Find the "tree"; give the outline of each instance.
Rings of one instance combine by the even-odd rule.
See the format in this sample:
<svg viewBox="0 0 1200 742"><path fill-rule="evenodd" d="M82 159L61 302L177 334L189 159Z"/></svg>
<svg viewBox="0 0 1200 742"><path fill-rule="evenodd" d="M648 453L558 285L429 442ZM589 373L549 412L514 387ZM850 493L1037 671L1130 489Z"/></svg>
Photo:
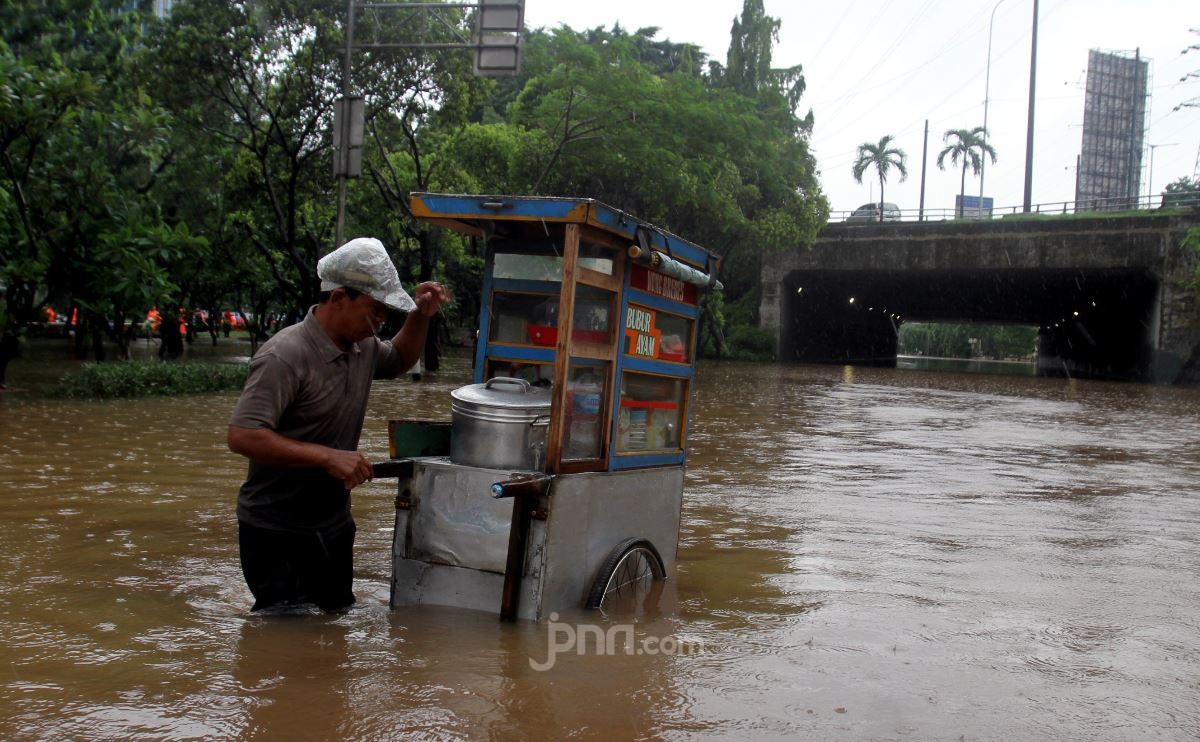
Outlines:
<svg viewBox="0 0 1200 742"><path fill-rule="evenodd" d="M660 75L640 61L629 45L607 43L593 47L582 34L563 28L549 34L533 34L526 46L540 58L558 61L529 81L510 108L511 125L532 132L517 150L533 160L515 169L528 173L540 194L594 197L725 253L739 245L753 248L723 264L723 281L739 296L756 284L758 254L805 243L826 220L828 209L819 187L803 121L794 115L785 97L769 85L752 97L685 71Z"/></svg>
<svg viewBox="0 0 1200 742"><path fill-rule="evenodd" d="M237 235L254 250L234 253L246 266L246 274L268 273L274 291L248 285L237 293L255 303L279 302L294 316L317 299L319 285L314 271L318 257L332 247L335 197L332 170L332 113L341 92L345 3L338 0L262 0L230 3L225 0L197 0L177 6L159 44L162 93L194 135L208 141L213 152L228 150L223 200L230 205L220 231ZM408 215L407 192L430 189L443 165L436 151L449 132L462 126L477 107L472 103L495 83L472 76L469 56L462 53L363 49L354 51L352 91L364 97L369 140L364 150L364 180L352 183L348 197L346 234L377 234L386 239L404 279L431 279L438 265L428 227ZM375 41L398 42L417 31L409 13L391 10L356 15L355 42L368 48ZM440 17L468 34L465 13L446 11ZM441 26L427 31L445 38L425 37L426 42L451 41L455 29ZM429 369L437 368L429 345L426 358Z"/></svg>
<svg viewBox="0 0 1200 742"><path fill-rule="evenodd" d="M224 0L195 0L177 5L156 42L157 90L190 135L204 139L212 154L228 148L228 188L233 206L225 216L236 232L267 263L279 298L297 310L314 303L318 295L315 262L331 242L333 216L330 121L339 88L340 70L337 46L340 34L334 3L272 0L250 3L231 3Z"/></svg>
<svg viewBox="0 0 1200 742"><path fill-rule="evenodd" d="M1162 207L1169 208L1200 207L1200 181L1184 176L1166 186L1162 194Z"/></svg>
<svg viewBox="0 0 1200 742"><path fill-rule="evenodd" d="M739 91L718 65L716 74L698 75L688 67L666 71L654 61L644 63L641 51L653 40L644 29L639 43L610 38L594 46L587 35L562 28L530 35L525 46L534 73L508 109L509 125L526 132L509 150L523 160L505 171L524 176L539 195L592 196L722 253L721 277L726 286L727 307L757 306L756 292L762 254L807 243L828 218L828 206L816 178L816 167L807 142L813 119L796 117L794 103L774 78L758 79L748 71L770 66L738 64L746 73ZM731 59L737 60L745 38L743 34L731 40ZM723 321L715 304L705 329L711 330ZM753 322L753 309L744 313L745 320ZM773 37L768 28L766 52Z"/></svg>
<svg viewBox="0 0 1200 742"><path fill-rule="evenodd" d="M17 333L35 319L41 306L60 299L81 310L75 335L77 353L86 353L85 338L90 333L96 360L104 359L102 336L111 320L119 338L127 312L139 312L171 288L165 261L185 244L194 246L190 236L165 224L153 192L167 160L163 146L170 122L139 84L138 71L145 52L143 15L125 10L128 4L114 0L48 0L36 3L8 3L0 8L0 168L0 221L6 238L0 242L0 283L5 284L5 334ZM0 342L0 356L13 347L11 341Z"/></svg>
<svg viewBox="0 0 1200 742"><path fill-rule="evenodd" d="M879 140L877 144L865 143L858 145L856 160L852 168L852 174L856 181L861 184L863 176L867 169L872 167L876 169L880 183L880 223L883 219L884 186L890 171L893 167L900 173L902 182L907 176L906 163L906 155L904 151L896 147L890 146L894 138L890 135L886 135Z"/></svg>
<svg viewBox="0 0 1200 742"><path fill-rule="evenodd" d="M765 14L762 0L745 0L740 18L734 18L731 30L731 39L724 71L714 67L720 80L747 97L755 97L766 87L783 94L789 105L789 110L795 110L805 89L805 83L801 65L785 68L771 68L773 45L778 42L778 33L782 21ZM806 123L811 128L811 113Z"/></svg>
<svg viewBox="0 0 1200 742"><path fill-rule="evenodd" d="M944 162L948 154L953 165L961 163L962 173L960 187L960 204L965 196L965 178L968 165L976 176L980 173L984 156L989 156L993 164L997 161L994 148L985 141L986 131L982 126L970 130L962 129L952 129L945 132L943 139L947 145L939 154L936 162L939 169L945 170Z"/></svg>

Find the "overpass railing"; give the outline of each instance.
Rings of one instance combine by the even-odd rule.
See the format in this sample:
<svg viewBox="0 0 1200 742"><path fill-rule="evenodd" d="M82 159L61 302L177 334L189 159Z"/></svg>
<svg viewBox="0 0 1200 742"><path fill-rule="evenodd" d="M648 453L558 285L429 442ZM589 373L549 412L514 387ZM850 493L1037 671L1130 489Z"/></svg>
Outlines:
<svg viewBox="0 0 1200 742"><path fill-rule="evenodd" d="M1200 194L1190 193L1176 193L1131 198L1092 198L1076 201L1049 202L1032 205L1029 213L1040 215L1074 215L1145 211L1165 209L1178 209L1200 208ZM1026 215L1022 204L988 209L967 208L963 209L899 209L899 218L894 218L895 210L885 214L885 223L931 221L972 220L986 220L1018 217ZM830 211L829 223L876 224L880 222L853 216L855 211Z"/></svg>

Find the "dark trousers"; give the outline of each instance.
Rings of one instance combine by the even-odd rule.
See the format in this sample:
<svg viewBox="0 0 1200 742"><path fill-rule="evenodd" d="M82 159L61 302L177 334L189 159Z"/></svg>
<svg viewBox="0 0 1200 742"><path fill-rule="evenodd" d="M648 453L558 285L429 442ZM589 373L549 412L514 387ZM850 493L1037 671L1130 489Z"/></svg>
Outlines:
<svg viewBox="0 0 1200 742"><path fill-rule="evenodd" d="M356 601L352 591L353 547L356 529L353 523L333 533L322 534L317 532L299 534L260 528L239 521L239 541L242 570L247 584L255 598L252 611L310 603L330 612L346 609Z"/></svg>

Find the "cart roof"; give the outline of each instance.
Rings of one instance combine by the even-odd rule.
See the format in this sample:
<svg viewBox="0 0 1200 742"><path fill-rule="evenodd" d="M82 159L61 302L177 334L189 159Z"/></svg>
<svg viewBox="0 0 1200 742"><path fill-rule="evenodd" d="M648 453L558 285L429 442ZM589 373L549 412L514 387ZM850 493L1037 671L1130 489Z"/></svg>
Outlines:
<svg viewBox="0 0 1200 742"><path fill-rule="evenodd" d="M604 203L586 198L414 193L410 195L413 216L474 236L496 236L509 239L544 239L548 233L554 234L554 226L572 223L591 226L627 240L632 244L637 242L637 233L640 227L649 245L681 261L693 264L703 270L710 270L720 259L719 255Z"/></svg>

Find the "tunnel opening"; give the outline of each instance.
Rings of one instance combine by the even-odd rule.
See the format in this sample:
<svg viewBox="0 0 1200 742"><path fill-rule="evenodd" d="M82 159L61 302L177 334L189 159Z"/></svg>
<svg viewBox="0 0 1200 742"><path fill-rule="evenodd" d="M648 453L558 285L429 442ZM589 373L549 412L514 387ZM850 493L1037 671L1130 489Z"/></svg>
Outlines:
<svg viewBox="0 0 1200 742"><path fill-rule="evenodd" d="M1032 376L1036 375L1040 328L1034 325L938 322L905 322L900 326L897 342L897 367L906 369Z"/></svg>
<svg viewBox="0 0 1200 742"><path fill-rule="evenodd" d="M781 286L785 299L779 350L783 361L896 367L901 329L906 323L949 323L983 325L1020 325L1038 328L1038 375L1131 380L1146 380L1150 377L1159 291L1158 280L1145 269L1052 270L1040 269L986 270L813 270L793 272Z"/></svg>

